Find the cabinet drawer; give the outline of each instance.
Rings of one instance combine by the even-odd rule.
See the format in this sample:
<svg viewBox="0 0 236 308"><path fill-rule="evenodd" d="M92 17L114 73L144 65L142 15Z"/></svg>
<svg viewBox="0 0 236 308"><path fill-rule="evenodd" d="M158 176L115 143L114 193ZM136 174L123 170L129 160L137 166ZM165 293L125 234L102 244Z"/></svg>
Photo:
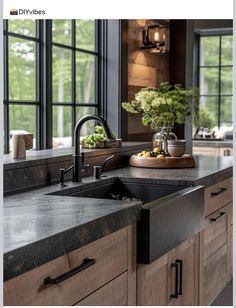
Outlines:
<svg viewBox="0 0 236 308"><path fill-rule="evenodd" d="M232 201L232 178L229 178L210 187L205 189L205 207L204 211L205 217L216 211L224 205Z"/></svg>
<svg viewBox="0 0 236 308"><path fill-rule="evenodd" d="M227 245L225 245L222 247L214 254L209 258L205 266L204 273L205 279L206 305L208 305L212 303L212 302L225 286L227 281Z"/></svg>
<svg viewBox="0 0 236 308"><path fill-rule="evenodd" d="M221 209L208 216L205 220L204 241L204 257L205 263L207 259L221 247L227 243L228 215L227 211L227 207L222 207Z"/></svg>
<svg viewBox="0 0 236 308"><path fill-rule="evenodd" d="M128 277L127 272L126 272L121 275L104 286L87 297L75 305L78 306L127 306L128 304Z"/></svg>
<svg viewBox="0 0 236 308"><path fill-rule="evenodd" d="M127 263L128 229L124 228L70 253L28 272L10 280L4 283L4 305L18 306L21 305L55 305L59 306L64 305L72 305L84 298L113 279L126 271L128 267ZM44 285L44 281L46 277L54 278L59 276L80 266L86 258L94 259L95 263L84 269L71 277L61 282L50 285Z"/></svg>

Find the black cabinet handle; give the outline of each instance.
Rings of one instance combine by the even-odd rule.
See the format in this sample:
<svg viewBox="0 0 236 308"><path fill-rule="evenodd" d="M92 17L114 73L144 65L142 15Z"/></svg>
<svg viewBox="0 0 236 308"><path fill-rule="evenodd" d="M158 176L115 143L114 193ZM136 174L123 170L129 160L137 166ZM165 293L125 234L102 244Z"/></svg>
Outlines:
<svg viewBox="0 0 236 308"><path fill-rule="evenodd" d="M220 212L220 213L217 217L211 218L210 217L210 221L214 221L214 222L219 220L225 216L227 214L224 212Z"/></svg>
<svg viewBox="0 0 236 308"><path fill-rule="evenodd" d="M44 284L46 285L51 284L56 284L60 283L69 278L82 271L95 264L96 262L96 260L94 259L85 258L81 264L77 267L55 278L51 278L50 276L45 278L44 280Z"/></svg>
<svg viewBox="0 0 236 308"><path fill-rule="evenodd" d="M179 284L178 295L182 295L182 287L183 271L183 261L181 259L177 259L176 262L179 266Z"/></svg>
<svg viewBox="0 0 236 308"><path fill-rule="evenodd" d="M213 197L214 197L228 190L226 189L228 188L221 188L220 190L216 192L212 192L211 195Z"/></svg>
<svg viewBox="0 0 236 308"><path fill-rule="evenodd" d="M172 298L178 298L179 282L179 276L178 263L174 262L176 263L172 263L171 266L172 267L176 268L175 269L175 293L170 296Z"/></svg>

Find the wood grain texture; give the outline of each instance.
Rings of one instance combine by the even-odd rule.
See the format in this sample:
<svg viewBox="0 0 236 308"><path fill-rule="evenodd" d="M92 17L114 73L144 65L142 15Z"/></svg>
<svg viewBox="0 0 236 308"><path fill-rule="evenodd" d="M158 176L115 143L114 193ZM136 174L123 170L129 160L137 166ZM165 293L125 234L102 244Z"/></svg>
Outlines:
<svg viewBox="0 0 236 308"><path fill-rule="evenodd" d="M227 243L228 224L227 207L222 207L221 209L208 216L205 220L204 244L204 264L206 264L209 257L213 254L221 247ZM211 221L211 220L217 217L222 214L220 213L225 213L219 220L215 221Z"/></svg>
<svg viewBox="0 0 236 308"><path fill-rule="evenodd" d="M136 286L137 274L137 270L136 266L137 266L136 260L137 250L136 246L137 244L137 240L136 231L137 233L136 227L136 223L132 225L128 226L128 278L127 276L128 282L128 305L131 306L136 306Z"/></svg>
<svg viewBox="0 0 236 308"><path fill-rule="evenodd" d="M228 249L227 253L228 257L228 281L230 281L232 279L233 275L233 202L229 202L231 203L227 204L228 214Z"/></svg>
<svg viewBox="0 0 236 308"><path fill-rule="evenodd" d="M193 146L193 154L196 155L200 155L215 156L219 156L219 148L215 147L214 148L212 147L203 147Z"/></svg>
<svg viewBox="0 0 236 308"><path fill-rule="evenodd" d="M128 277L127 271L118 277L113 280L90 295L75 305L76 306L127 306L128 302L128 295L127 293L128 289L127 285Z"/></svg>
<svg viewBox="0 0 236 308"><path fill-rule="evenodd" d="M205 189L205 206L204 211L205 217L209 215L219 209L226 204L232 201L232 178L230 178L223 181L209 187ZM212 195L212 193L216 193L221 192L217 195ZM224 191L220 192L222 190L220 189L227 189Z"/></svg>
<svg viewBox="0 0 236 308"><path fill-rule="evenodd" d="M128 67L128 83L129 85L145 87L156 87L156 69L151 67L146 66L137 64L130 64L129 62Z"/></svg>
<svg viewBox="0 0 236 308"><path fill-rule="evenodd" d="M136 155L132 155L130 158L129 164L132 166L136 167L147 168L170 169L187 168L194 168L195 166L195 162L193 157L186 154L181 157L166 157L162 159L158 159L154 157L147 157L149 158L144 157L140 157Z"/></svg>
<svg viewBox="0 0 236 308"><path fill-rule="evenodd" d="M204 268L204 276L205 284L204 284L206 300L206 305L210 305L212 302L223 289L225 286L227 282L227 245L224 245L214 254L209 258L207 263Z"/></svg>
<svg viewBox="0 0 236 308"><path fill-rule="evenodd" d="M27 305L45 305L50 306L55 305L59 306L66 305L72 305L79 301L124 272L128 270L128 231L126 227L72 252L24 274L10 280L4 284L4 305L16 306ZM44 279L49 276L56 277L78 266L83 262L84 258L92 258L96 260L95 264L81 272L58 284L49 286L44 286Z"/></svg>
<svg viewBox="0 0 236 308"><path fill-rule="evenodd" d="M137 306L167 306L168 289L168 283L167 281L169 265L168 262L168 254L165 255L148 265L142 264L138 264L137 271Z"/></svg>
<svg viewBox="0 0 236 308"><path fill-rule="evenodd" d="M198 245L197 236L194 236L176 247L169 255L169 265L177 261L175 260L182 260L182 267L183 265L182 271L183 275L182 276L182 295L177 298L171 298L170 295L174 293L175 287L175 272L174 270L170 265L168 273L169 275L168 281L169 285L169 298L168 305L172 306L194 306L198 305L198 274L196 271L196 267L198 267Z"/></svg>
<svg viewBox="0 0 236 308"><path fill-rule="evenodd" d="M211 305L212 302L225 286L228 281L232 278L232 244L231 240L232 224L232 177L225 180L205 189L205 216L207 216L205 219L204 230L200 232L199 243L199 304L203 306ZM222 188L227 188L227 190L222 191L220 194L211 196L211 193L219 192ZM211 221L211 218L215 218L218 217L217 221Z"/></svg>

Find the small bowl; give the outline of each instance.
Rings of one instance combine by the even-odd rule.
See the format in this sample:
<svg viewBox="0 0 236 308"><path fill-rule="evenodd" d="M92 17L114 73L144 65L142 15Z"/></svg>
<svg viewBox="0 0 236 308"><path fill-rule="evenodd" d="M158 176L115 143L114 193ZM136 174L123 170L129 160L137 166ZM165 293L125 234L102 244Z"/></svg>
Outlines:
<svg viewBox="0 0 236 308"><path fill-rule="evenodd" d="M186 147L186 140L168 140L168 151L171 156L176 157L180 157L185 153Z"/></svg>

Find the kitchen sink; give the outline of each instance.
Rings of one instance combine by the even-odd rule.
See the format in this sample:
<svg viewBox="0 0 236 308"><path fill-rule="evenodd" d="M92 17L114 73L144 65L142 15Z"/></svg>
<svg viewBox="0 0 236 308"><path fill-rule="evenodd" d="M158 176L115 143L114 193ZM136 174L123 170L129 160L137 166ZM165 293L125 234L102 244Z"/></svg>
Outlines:
<svg viewBox="0 0 236 308"><path fill-rule="evenodd" d="M52 194L56 195L60 195L76 197L80 197L101 199L122 200L132 201L133 200L140 200L144 203L147 203L186 188L186 186L169 185L146 183L144 183L129 181L117 178L111 178L108 180L103 180L91 183L86 183L76 187L73 187L52 193Z"/></svg>
<svg viewBox="0 0 236 308"><path fill-rule="evenodd" d="M201 231L203 227L204 186L193 186L189 187L181 185L158 184L148 179L121 178L115 177L102 180L82 184L68 188L64 188L50 194L57 195L75 197L104 199L115 200L124 200L128 202L137 200L141 200L143 204L141 211L140 219L137 224L137 259L138 263L149 264L180 244L180 243Z"/></svg>

